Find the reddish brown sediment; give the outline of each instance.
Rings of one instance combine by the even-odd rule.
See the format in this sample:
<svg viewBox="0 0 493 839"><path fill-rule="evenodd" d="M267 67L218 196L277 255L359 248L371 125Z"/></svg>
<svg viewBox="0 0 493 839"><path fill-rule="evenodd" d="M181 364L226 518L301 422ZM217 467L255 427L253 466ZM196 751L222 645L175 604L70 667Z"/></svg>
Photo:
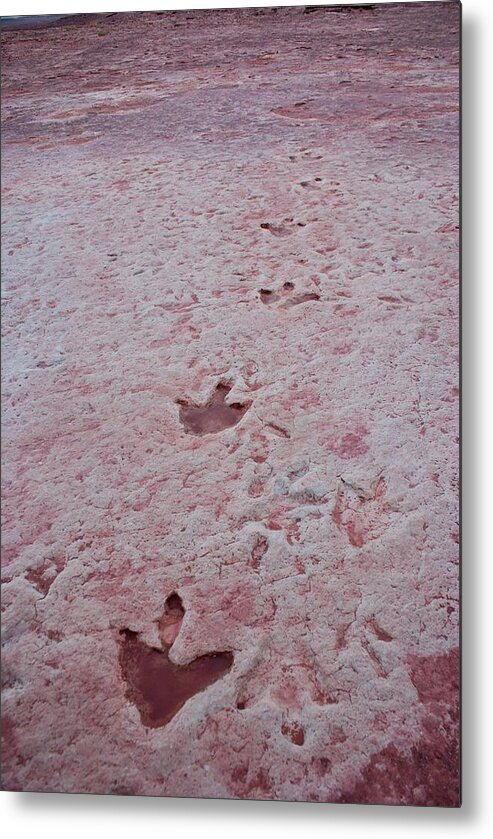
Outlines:
<svg viewBox="0 0 493 839"><path fill-rule="evenodd" d="M120 660L123 676L127 684L127 696L138 708L143 724L151 728L161 727L169 723L187 701L223 676L232 667L233 657L231 652L214 653L197 658L188 665L178 666L169 661L166 651L162 652L151 648L139 641L135 635L126 630L121 648Z"/></svg>
<svg viewBox="0 0 493 839"><path fill-rule="evenodd" d="M460 794L460 784L457 769L459 758L459 649L453 649L448 653L422 657L413 655L409 657L411 679L416 687L423 709L420 725L421 736L418 741L407 749L399 750L392 744L375 754L350 792L343 793L339 801L343 803L372 803L376 801L385 804L401 803L421 806L456 807Z"/></svg>
<svg viewBox="0 0 493 839"><path fill-rule="evenodd" d="M458 441L459 3L427 2L364 7L251 9L81 16L45 27L2 32L2 393L3 405L2 649L3 787L24 790L445 806L459 806L458 713Z"/></svg>
<svg viewBox="0 0 493 839"><path fill-rule="evenodd" d="M284 736L291 740L292 744L299 746L303 746L305 741L304 732L303 728L299 723L295 722L285 723L281 726L281 730Z"/></svg>
<svg viewBox="0 0 493 839"><path fill-rule="evenodd" d="M180 420L187 432L200 435L220 432L237 424L245 414L250 404L227 403L226 398L232 389L226 385L218 384L209 400L204 406L196 406L179 399L180 411L179 409Z"/></svg>
<svg viewBox="0 0 493 839"><path fill-rule="evenodd" d="M164 639L162 650L151 648L140 640L136 633L127 629L120 632L121 637L119 659L121 670L127 686L126 693L129 700L138 708L143 724L152 728L161 727L169 723L187 701L208 687L224 675L231 668L234 658L231 652L216 652L201 656L184 665L176 665L169 659L169 653L172 643ZM183 616L181 602L169 604L167 616L175 614L180 621ZM166 626L169 631L170 622ZM170 636L165 634L165 639Z"/></svg>
<svg viewBox="0 0 493 839"><path fill-rule="evenodd" d="M306 293L287 299L282 303L283 308L287 308L291 306L299 305L306 302L313 301L320 301L320 295L314 292Z"/></svg>

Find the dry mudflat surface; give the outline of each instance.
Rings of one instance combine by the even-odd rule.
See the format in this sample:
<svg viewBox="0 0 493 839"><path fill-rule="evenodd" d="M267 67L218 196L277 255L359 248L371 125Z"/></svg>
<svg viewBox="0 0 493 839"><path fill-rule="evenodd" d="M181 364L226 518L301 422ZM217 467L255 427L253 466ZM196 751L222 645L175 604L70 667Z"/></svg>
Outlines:
<svg viewBox="0 0 493 839"><path fill-rule="evenodd" d="M6 789L458 806L458 199L459 4L436 2L363 8L250 10L89 16L3 33L2 145L3 205L3 783Z"/></svg>

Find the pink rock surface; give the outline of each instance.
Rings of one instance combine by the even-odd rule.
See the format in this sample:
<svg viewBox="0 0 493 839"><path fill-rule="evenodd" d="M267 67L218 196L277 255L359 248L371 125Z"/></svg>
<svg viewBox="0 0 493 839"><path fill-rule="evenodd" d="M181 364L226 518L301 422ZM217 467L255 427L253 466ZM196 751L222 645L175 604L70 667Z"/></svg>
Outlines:
<svg viewBox="0 0 493 839"><path fill-rule="evenodd" d="M3 634L3 783L6 789L458 806L458 190L459 4L435 2L362 8L250 10L116 15L3 34Z"/></svg>

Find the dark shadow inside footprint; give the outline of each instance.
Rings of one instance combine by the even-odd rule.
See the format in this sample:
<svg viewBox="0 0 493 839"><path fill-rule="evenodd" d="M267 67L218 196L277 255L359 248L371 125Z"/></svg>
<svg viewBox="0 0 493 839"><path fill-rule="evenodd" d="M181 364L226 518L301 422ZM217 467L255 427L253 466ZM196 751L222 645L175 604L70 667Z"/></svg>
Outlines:
<svg viewBox="0 0 493 839"><path fill-rule="evenodd" d="M170 647L174 642L180 630L184 618L185 612L181 599L175 592L167 598L163 614L157 622L160 636L163 647Z"/></svg>
<svg viewBox="0 0 493 839"><path fill-rule="evenodd" d="M284 300L278 308L288 308L311 301L320 301L320 294L313 292L307 292L295 296L291 296L292 291L294 291L294 284L290 281L284 282L280 293L267 289L259 289L259 296L262 303L270 305L278 301L284 296Z"/></svg>
<svg viewBox="0 0 493 839"><path fill-rule="evenodd" d="M232 388L220 382L215 390L207 404L203 406L197 406L178 399L180 408L179 417L187 433L202 435L219 432L235 425L239 422L249 408L252 403L226 403L226 399Z"/></svg>
<svg viewBox="0 0 493 839"><path fill-rule="evenodd" d="M152 728L164 726L170 721L189 699L205 689L227 673L233 664L234 658L232 651L216 652L198 657L186 665L175 665L169 658L170 644L163 643L162 651L149 646L139 639L138 634L126 628L120 631L119 665L126 684L126 696L138 709L143 725ZM180 598L176 595L171 596L176 598L176 602L171 603L168 597L166 613L180 612L182 618L184 613Z"/></svg>
<svg viewBox="0 0 493 839"><path fill-rule="evenodd" d="M269 231L272 235L280 237L285 237L291 235L294 231L292 227L281 224L275 224L268 222L259 224L261 228Z"/></svg>
<svg viewBox="0 0 493 839"><path fill-rule="evenodd" d="M259 292L260 299L263 304L269 305L279 300L279 295L271 290L267 289L260 289Z"/></svg>

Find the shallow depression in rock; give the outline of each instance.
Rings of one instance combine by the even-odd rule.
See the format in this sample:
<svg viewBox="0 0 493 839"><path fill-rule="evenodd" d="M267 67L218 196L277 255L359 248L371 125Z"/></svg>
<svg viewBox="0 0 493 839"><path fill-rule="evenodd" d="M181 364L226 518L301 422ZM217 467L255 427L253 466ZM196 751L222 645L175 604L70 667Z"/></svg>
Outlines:
<svg viewBox="0 0 493 839"><path fill-rule="evenodd" d="M203 406L196 406L181 400L177 402L180 406L179 418L185 428L186 432L201 435L212 433L217 433L238 423L250 407L250 403L241 404L237 403L227 404L226 399L232 388L224 384L219 384L207 404Z"/></svg>
<svg viewBox="0 0 493 839"><path fill-rule="evenodd" d="M150 647L139 639L136 633L126 629L121 632L121 641L119 661L123 677L127 685L127 697L138 708L143 725L153 728L164 726L171 720L187 701L222 677L233 665L233 653L228 651L211 653L197 658L188 664L183 666L177 665L169 660L168 649L162 651Z"/></svg>

